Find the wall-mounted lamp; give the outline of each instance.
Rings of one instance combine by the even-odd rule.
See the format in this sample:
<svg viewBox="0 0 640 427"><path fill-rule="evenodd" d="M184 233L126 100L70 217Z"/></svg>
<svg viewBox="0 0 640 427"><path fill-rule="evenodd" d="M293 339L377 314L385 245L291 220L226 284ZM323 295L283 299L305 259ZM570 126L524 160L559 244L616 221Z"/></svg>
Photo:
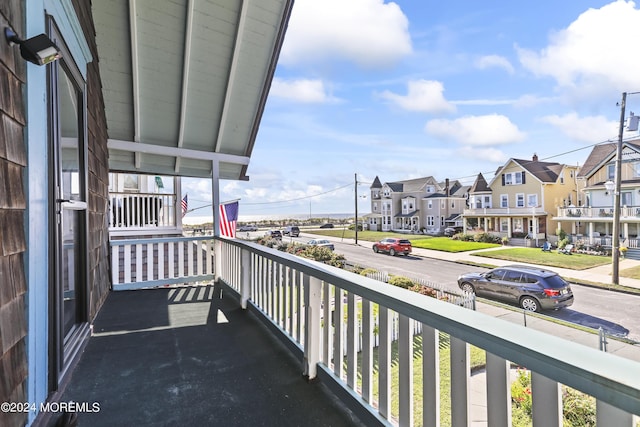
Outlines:
<svg viewBox="0 0 640 427"><path fill-rule="evenodd" d="M11 28L6 27L4 32L6 40L10 45L15 44L20 45L20 50L22 58L37 65L45 65L58 59L61 58L62 54L58 48L46 34L41 34L25 40L21 40Z"/></svg>

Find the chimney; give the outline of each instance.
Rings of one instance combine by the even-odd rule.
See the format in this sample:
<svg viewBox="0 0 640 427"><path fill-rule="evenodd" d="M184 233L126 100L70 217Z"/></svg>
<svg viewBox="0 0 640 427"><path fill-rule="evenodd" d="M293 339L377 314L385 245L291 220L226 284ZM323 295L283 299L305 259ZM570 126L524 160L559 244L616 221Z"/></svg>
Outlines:
<svg viewBox="0 0 640 427"><path fill-rule="evenodd" d="M538 161L538 157L536 153L534 153L533 156L532 160L533 162L537 162Z"/></svg>
<svg viewBox="0 0 640 427"><path fill-rule="evenodd" d="M448 193L450 192L449 185L449 178L446 178L445 181L445 193L446 197L449 197L450 194Z"/></svg>

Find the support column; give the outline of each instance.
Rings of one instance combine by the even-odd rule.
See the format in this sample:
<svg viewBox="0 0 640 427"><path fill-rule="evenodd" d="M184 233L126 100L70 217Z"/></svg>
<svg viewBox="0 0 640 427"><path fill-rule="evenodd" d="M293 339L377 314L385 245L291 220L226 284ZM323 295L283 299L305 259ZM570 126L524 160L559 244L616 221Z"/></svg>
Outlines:
<svg viewBox="0 0 640 427"><path fill-rule="evenodd" d="M305 314L304 350L303 373L310 379L316 378L317 373L317 365L320 361L321 325L321 306L322 280L304 274L303 281L304 296L306 309Z"/></svg>

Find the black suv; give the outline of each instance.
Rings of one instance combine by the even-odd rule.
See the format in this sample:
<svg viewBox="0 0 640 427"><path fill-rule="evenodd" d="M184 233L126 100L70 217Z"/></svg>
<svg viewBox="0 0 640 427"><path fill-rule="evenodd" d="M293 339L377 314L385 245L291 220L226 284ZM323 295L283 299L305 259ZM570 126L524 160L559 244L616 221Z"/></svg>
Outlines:
<svg viewBox="0 0 640 427"><path fill-rule="evenodd" d="M543 309L557 309L573 305L574 297L570 285L556 273L539 267L519 265L512 265L493 269L483 273L470 273L459 276L458 285L463 291L474 293L479 296L517 304L526 311L539 311Z"/></svg>
<svg viewBox="0 0 640 427"><path fill-rule="evenodd" d="M292 237L298 237L300 233L299 227L297 226L286 226L282 233L285 235L289 235Z"/></svg>
<svg viewBox="0 0 640 427"><path fill-rule="evenodd" d="M274 239L281 240L282 238L282 233L279 231L281 230L271 230L267 232L267 236Z"/></svg>

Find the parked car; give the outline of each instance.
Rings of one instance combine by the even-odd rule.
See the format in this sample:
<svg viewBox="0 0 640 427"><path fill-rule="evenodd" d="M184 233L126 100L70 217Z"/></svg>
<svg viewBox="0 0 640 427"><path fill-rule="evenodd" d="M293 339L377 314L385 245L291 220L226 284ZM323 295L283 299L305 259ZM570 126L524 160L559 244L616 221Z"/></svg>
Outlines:
<svg viewBox="0 0 640 427"><path fill-rule="evenodd" d="M401 254L408 255L412 250L411 242L407 239L393 238L386 238L374 243L373 248L374 253L384 252L389 253L392 257L399 253Z"/></svg>
<svg viewBox="0 0 640 427"><path fill-rule="evenodd" d="M266 235L271 238L281 240L282 238L282 234L280 230L269 230L271 231L267 231Z"/></svg>
<svg viewBox="0 0 640 427"><path fill-rule="evenodd" d="M247 232L258 231L258 230L257 226L253 225L244 225L240 227L239 226L238 231L243 232Z"/></svg>
<svg viewBox="0 0 640 427"><path fill-rule="evenodd" d="M298 237L300 233L300 230L298 226L287 226L282 230L283 235L289 235L292 237Z"/></svg>
<svg viewBox="0 0 640 427"><path fill-rule="evenodd" d="M537 311L567 307L573 305L574 297L570 285L556 273L539 267L531 266L513 265L493 269L483 273L467 273L458 277L458 285L464 291L474 293L479 296L516 304L525 310L532 311Z"/></svg>
<svg viewBox="0 0 640 427"><path fill-rule="evenodd" d="M463 227L457 226L453 226L455 227L449 227L445 228L444 232L444 236L451 237L455 235L455 234L462 233L463 231Z"/></svg>
<svg viewBox="0 0 640 427"><path fill-rule="evenodd" d="M326 223L322 225L318 228L325 229L330 228L334 228L334 224L330 223Z"/></svg>
<svg viewBox="0 0 640 427"><path fill-rule="evenodd" d="M328 240L324 239L315 239L307 242L308 245L325 247L333 251L334 249L334 244Z"/></svg>

